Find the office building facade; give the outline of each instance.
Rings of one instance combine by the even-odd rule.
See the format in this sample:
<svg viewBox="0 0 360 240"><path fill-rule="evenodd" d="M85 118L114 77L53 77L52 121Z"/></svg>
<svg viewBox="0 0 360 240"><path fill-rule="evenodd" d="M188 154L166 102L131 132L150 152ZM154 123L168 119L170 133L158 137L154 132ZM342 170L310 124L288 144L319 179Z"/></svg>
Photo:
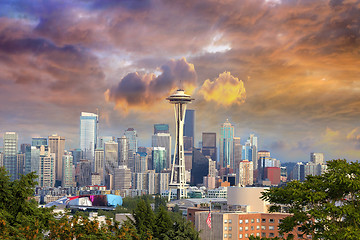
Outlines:
<svg viewBox="0 0 360 240"><path fill-rule="evenodd" d="M83 154L83 159L91 160L92 163L94 159L94 152L97 147L98 127L98 115L93 113L82 112L80 118L80 149L82 150Z"/></svg>

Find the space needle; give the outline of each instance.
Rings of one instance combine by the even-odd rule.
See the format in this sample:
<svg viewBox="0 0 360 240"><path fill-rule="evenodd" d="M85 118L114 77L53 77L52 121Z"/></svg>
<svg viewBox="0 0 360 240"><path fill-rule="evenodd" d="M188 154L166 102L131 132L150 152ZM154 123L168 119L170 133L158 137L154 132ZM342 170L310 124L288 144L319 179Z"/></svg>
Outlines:
<svg viewBox="0 0 360 240"><path fill-rule="evenodd" d="M187 198L187 194L186 189L187 187L185 173L184 143L183 138L183 131L186 109L186 104L194 100L191 96L184 93L184 90L178 89L176 93L166 98L171 104L174 104L176 129L176 138L174 156L172 163L171 172L171 177L169 187L169 193L168 200L171 201L171 195L172 189L177 189L177 199Z"/></svg>

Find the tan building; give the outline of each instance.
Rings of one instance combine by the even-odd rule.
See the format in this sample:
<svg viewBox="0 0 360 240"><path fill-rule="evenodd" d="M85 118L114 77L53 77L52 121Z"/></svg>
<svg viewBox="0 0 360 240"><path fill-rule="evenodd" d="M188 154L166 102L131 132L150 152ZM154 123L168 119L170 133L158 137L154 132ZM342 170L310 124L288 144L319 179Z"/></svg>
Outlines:
<svg viewBox="0 0 360 240"><path fill-rule="evenodd" d="M251 236L266 237L270 238L283 236L278 233L278 225L282 219L290 214L284 213L261 213L221 212L211 212L211 230L206 222L209 211L197 211L195 214L195 229L200 232L200 238L203 239L215 240L224 239L247 239ZM294 240L301 239L310 239L303 235L295 229L292 233L294 236Z"/></svg>
<svg viewBox="0 0 360 240"><path fill-rule="evenodd" d="M246 160L244 160L239 162L238 170L237 175L237 184L241 186L244 186L253 185L253 162Z"/></svg>
<svg viewBox="0 0 360 240"><path fill-rule="evenodd" d="M55 155L55 179L58 181L62 181L63 177L63 165L62 158L64 153L65 147L65 138L63 137L61 137L56 134L53 135L48 137L48 144L50 153L54 153Z"/></svg>
<svg viewBox="0 0 360 240"><path fill-rule="evenodd" d="M227 202L229 207L233 209L239 208L241 209L246 208L248 213L249 212L268 212L268 207L269 203L260 199L261 195L262 196L261 192L268 188L258 187L228 187L227 190Z"/></svg>

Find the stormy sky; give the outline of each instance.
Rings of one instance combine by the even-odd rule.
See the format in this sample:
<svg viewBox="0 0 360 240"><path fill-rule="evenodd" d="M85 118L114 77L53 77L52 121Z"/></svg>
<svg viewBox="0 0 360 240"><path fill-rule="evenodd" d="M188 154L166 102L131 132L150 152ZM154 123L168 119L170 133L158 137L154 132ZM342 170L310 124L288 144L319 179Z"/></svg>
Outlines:
<svg viewBox="0 0 360 240"><path fill-rule="evenodd" d="M325 159L342 158L355 161L360 157L360 1L356 0L196 0L167 1L155 0L76 0L1 0L0 8L0 138L6 130L19 132L19 143L30 143L31 137L46 136L55 133L66 137L67 148L78 148L79 118L81 111L100 112L100 135L121 137L128 126L136 129L142 146L149 146L154 123L169 123L173 132L174 118L173 107L164 99L180 87L196 99L189 107L196 110L196 142L200 141L202 132L219 132L221 124L228 118L235 126L235 135L245 141L250 133L255 133L259 138L260 149L271 151L272 156L283 161L309 161L309 152L325 152Z"/></svg>

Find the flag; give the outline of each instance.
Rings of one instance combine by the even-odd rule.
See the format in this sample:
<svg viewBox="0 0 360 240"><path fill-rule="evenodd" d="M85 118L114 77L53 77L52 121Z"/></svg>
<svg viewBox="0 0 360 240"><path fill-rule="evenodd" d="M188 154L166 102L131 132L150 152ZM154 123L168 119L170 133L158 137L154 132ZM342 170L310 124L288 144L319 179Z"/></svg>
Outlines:
<svg viewBox="0 0 360 240"><path fill-rule="evenodd" d="M209 212L208 217L207 216L206 222L209 228L211 229L211 212Z"/></svg>

